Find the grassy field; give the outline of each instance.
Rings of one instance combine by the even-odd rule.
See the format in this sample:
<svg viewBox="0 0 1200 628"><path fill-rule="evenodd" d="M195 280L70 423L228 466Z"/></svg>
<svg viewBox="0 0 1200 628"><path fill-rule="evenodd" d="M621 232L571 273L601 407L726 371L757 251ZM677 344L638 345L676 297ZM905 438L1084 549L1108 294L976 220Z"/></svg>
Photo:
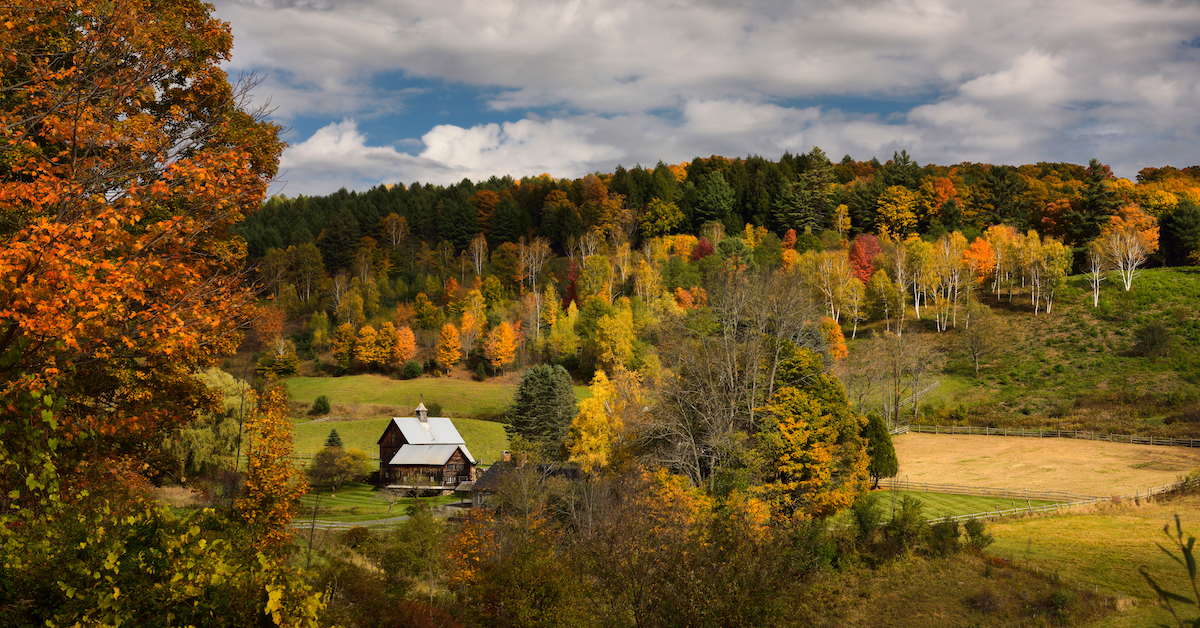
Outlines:
<svg viewBox="0 0 1200 628"><path fill-rule="evenodd" d="M320 420L299 422L293 425L293 437L296 452L314 453L322 448L331 430L336 429L343 442L344 447L359 449L369 454L378 454L378 441L391 418L386 417L349 421L334 421ZM461 418L454 418L453 422L477 461L499 459L502 451L507 448L508 438L501 423Z"/></svg>
<svg viewBox="0 0 1200 628"><path fill-rule="evenodd" d="M1136 445L1053 438L1049 439L972 435L938 435L909 433L893 438L901 468L897 479L912 481L972 486L1069 492L1087 495L1107 496L1129 493L1170 483L1200 466L1200 449Z"/></svg>
<svg viewBox="0 0 1200 628"><path fill-rule="evenodd" d="M496 383L459 379L424 377L408 380L396 380L380 375L369 374L339 377L295 377L286 380L293 399L298 402L310 403L321 395L327 396L334 408L330 415L360 418L371 414L391 416L411 416L416 405L423 402L428 407L441 406L443 416L470 417L501 414L510 404L517 385L513 383ZM589 393L587 386L575 386L578 399L586 398Z"/></svg>
<svg viewBox="0 0 1200 628"><path fill-rule="evenodd" d="M1147 626L1170 620L1169 615L1155 606L1153 594L1138 571L1143 564L1161 584L1178 593L1191 593L1185 570L1157 548L1157 544L1168 544L1162 526L1173 523L1175 514L1181 515L1185 536L1200 533L1200 494L1185 497L1138 504L1131 502L1077 510L1069 514L1023 518L992 524L990 530L997 540L988 553L1019 563L1029 569L1039 569L1111 595L1116 591L1137 601L1133 608L1113 615L1093 625L1097 628L1119 628Z"/></svg>
<svg viewBox="0 0 1200 628"><path fill-rule="evenodd" d="M344 522L366 521L398 516L406 514L406 508L414 502L413 498L399 499L389 507L389 502L381 492L370 484L362 483L346 484L335 493L325 490L319 492L320 500L317 505L318 493L313 492L301 497L302 510L297 522L312 517L314 504L318 506L316 520ZM451 495L443 497L429 498L440 504L460 503L462 496Z"/></svg>
<svg viewBox="0 0 1200 628"><path fill-rule="evenodd" d="M1027 294L1017 294L1010 304L1006 292L998 299L988 292L979 296L1007 325L1004 351L985 359L978 377L961 347L957 330L935 333L931 318L908 322L906 333L921 333L945 358L940 386L923 397L918 422L950 424L1041 426L1123 433L1200 436L1200 268L1146 269L1128 293L1112 282L1103 283L1099 308L1094 306L1084 277L1071 277L1057 295L1052 314L1034 314ZM1152 322L1164 323L1170 339L1167 356L1146 358L1134 352L1140 328ZM882 321L859 327L859 340L850 342L850 352L877 328L882 331Z"/></svg>

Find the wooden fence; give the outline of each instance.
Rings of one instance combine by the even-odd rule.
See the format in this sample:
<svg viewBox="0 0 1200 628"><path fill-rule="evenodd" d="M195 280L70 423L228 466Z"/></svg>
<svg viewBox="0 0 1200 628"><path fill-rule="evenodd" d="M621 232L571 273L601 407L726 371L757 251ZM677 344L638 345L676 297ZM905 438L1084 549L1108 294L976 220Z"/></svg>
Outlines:
<svg viewBox="0 0 1200 628"><path fill-rule="evenodd" d="M930 434L959 434L1046 438L1063 438L1106 442L1162 446L1187 447L1193 448L1200 447L1200 439L1147 436L1103 434L1088 431L1047 429L1001 428L958 426L917 425L905 425L889 430L894 435L912 432Z"/></svg>

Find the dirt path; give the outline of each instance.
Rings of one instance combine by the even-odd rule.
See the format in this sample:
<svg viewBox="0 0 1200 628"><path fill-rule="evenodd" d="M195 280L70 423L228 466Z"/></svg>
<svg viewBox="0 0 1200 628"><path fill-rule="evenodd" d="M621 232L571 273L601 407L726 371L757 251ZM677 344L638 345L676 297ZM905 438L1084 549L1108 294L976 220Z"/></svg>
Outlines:
<svg viewBox="0 0 1200 628"><path fill-rule="evenodd" d="M898 479L921 482L1018 489L1066 491L1074 493L1098 495L1124 494L1171 482L1200 466L1200 449L1111 443L1067 439L1010 437L973 435L938 435L910 433L894 437L900 468Z"/></svg>

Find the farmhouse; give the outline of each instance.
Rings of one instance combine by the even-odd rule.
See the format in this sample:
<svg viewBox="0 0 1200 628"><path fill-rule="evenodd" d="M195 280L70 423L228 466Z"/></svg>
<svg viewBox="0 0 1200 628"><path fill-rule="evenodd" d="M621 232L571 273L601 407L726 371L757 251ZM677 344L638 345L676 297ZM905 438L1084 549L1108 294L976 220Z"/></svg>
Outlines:
<svg viewBox="0 0 1200 628"><path fill-rule="evenodd" d="M379 440L380 480L381 484L423 484L452 488L463 482L474 481L475 462L457 430L448 418L428 417L428 411L422 402L415 410L416 417L394 417Z"/></svg>

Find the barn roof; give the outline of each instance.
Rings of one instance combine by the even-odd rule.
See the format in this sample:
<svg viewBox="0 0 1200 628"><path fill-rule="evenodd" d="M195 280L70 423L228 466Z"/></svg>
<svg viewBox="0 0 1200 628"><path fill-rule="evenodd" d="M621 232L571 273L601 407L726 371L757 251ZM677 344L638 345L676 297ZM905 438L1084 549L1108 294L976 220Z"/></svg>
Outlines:
<svg viewBox="0 0 1200 628"><path fill-rule="evenodd" d="M425 423L414 417L394 417L393 422L401 431L407 443L415 445L465 445L465 441L460 435L450 419L439 417L429 417ZM377 442L382 442L383 435Z"/></svg>
<svg viewBox="0 0 1200 628"><path fill-rule="evenodd" d="M440 466L446 464L456 450L462 450L467 459L474 463L474 460L464 444L419 445L405 444L397 452L388 464L398 465Z"/></svg>

